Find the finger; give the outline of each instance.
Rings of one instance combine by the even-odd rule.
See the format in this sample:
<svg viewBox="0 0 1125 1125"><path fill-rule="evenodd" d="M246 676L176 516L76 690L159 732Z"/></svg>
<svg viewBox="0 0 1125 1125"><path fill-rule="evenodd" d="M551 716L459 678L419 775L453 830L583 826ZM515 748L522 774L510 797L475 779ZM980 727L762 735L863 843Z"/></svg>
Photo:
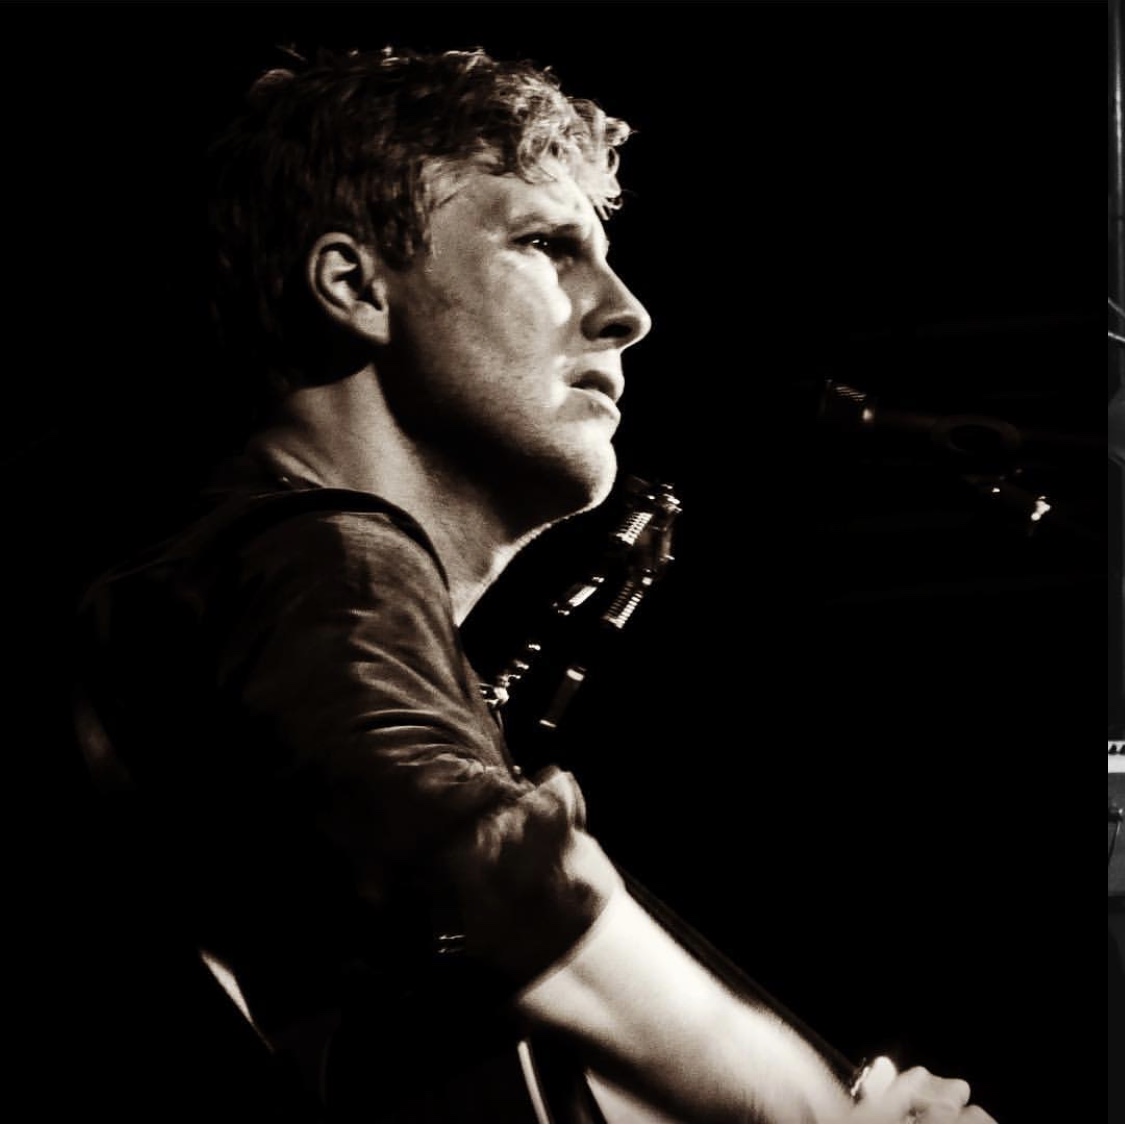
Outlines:
<svg viewBox="0 0 1125 1125"><path fill-rule="evenodd" d="M941 1078L931 1075L930 1089L934 1097L953 1104L959 1108L968 1105L971 1094L971 1089L967 1081L960 1079Z"/></svg>
<svg viewBox="0 0 1125 1125"><path fill-rule="evenodd" d="M958 1123L963 1123L975 1125L979 1123L983 1123L983 1125L996 1125L996 1120L979 1106L975 1105L967 1105L962 1110L960 1114L956 1119Z"/></svg>
<svg viewBox="0 0 1125 1125"><path fill-rule="evenodd" d="M912 1098L906 1120L933 1125L950 1125L950 1123L962 1123L991 1122L995 1120L978 1106L966 1104L939 1093L924 1100ZM958 1096L963 1083L956 1083L952 1080L939 1080L951 1087L956 1085Z"/></svg>
<svg viewBox="0 0 1125 1125"><path fill-rule="evenodd" d="M942 1078L933 1074L923 1067L914 1067L902 1073L899 1080L903 1087L911 1091L911 1095L920 1105L934 1102L958 1108L968 1104L971 1093L969 1084L961 1079Z"/></svg>
<svg viewBox="0 0 1125 1125"><path fill-rule="evenodd" d="M898 1072L894 1063L887 1056L879 1056L869 1064L866 1073L862 1078L858 1093L859 1101L878 1099L885 1093L897 1076Z"/></svg>
<svg viewBox="0 0 1125 1125"><path fill-rule="evenodd" d="M951 1125L967 1120L963 1115L965 1107L958 1103L942 1099L935 1099L924 1103L913 1103L906 1116L907 1120L930 1125Z"/></svg>

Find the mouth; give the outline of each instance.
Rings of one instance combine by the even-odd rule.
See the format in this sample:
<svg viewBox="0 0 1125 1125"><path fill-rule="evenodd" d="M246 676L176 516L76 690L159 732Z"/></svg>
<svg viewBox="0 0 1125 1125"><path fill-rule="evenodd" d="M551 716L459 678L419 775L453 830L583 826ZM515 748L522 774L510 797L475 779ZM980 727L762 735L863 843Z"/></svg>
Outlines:
<svg viewBox="0 0 1125 1125"><path fill-rule="evenodd" d="M624 378L619 374L592 369L582 373L572 385L579 390L595 392L609 399L610 403L616 405L624 390Z"/></svg>
<svg viewBox="0 0 1125 1125"><path fill-rule="evenodd" d="M586 405L593 415L610 420L615 425L620 422L621 416L619 409L610 393L591 382L586 384L579 383L574 385L570 388Z"/></svg>

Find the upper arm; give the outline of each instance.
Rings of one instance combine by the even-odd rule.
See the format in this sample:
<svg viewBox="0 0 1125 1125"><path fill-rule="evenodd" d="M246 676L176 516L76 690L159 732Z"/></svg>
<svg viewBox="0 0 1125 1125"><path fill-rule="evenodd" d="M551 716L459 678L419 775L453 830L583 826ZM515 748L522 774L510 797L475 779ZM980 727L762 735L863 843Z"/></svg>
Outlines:
<svg viewBox="0 0 1125 1125"><path fill-rule="evenodd" d="M287 521L254 540L235 558L213 611L211 627L222 707L255 747L269 747L268 771L308 802L307 811L350 868L361 896L377 899L390 881L405 872L458 913L470 949L519 983L547 967L590 926L617 879L601 851L580 844L581 806L573 780L562 776L539 786L511 774L502 737L484 706L460 646L443 577L430 553L378 515L334 513Z"/></svg>
<svg viewBox="0 0 1125 1125"><path fill-rule="evenodd" d="M448 830L451 820L475 814L491 803L519 796L520 788L508 774L498 740L473 693L451 615L446 587L431 555L380 515L331 513L286 520L245 546L235 558L211 616L219 695L229 713L272 749L274 769L301 773L329 790L337 829L346 831L349 820L363 821L362 839L374 842L383 853L412 852ZM357 806L342 818L340 804Z"/></svg>

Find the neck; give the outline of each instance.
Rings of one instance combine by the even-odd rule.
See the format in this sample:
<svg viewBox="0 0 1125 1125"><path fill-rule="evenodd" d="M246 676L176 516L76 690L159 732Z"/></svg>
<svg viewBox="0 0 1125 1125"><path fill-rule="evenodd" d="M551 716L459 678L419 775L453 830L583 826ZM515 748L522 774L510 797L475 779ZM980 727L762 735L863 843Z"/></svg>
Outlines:
<svg viewBox="0 0 1125 1125"><path fill-rule="evenodd" d="M433 544L448 577L455 620L458 626L522 547L545 527L507 518L487 490L443 463L442 458L409 438L395 422L380 393L374 373L367 369L330 384L299 389L287 398L270 421L251 441L251 449L281 474L295 475L320 486L345 488L375 494L405 510L418 522Z"/></svg>

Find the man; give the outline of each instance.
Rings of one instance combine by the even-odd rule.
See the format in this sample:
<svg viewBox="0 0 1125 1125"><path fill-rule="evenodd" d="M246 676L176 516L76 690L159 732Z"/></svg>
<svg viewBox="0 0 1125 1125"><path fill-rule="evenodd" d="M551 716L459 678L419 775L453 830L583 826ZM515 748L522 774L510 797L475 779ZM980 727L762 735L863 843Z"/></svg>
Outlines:
<svg viewBox="0 0 1125 1125"><path fill-rule="evenodd" d="M518 1120L606 1112L618 1120L741 1121L989 1121L961 1082L877 1064L854 1094L823 1057L768 1009L734 994L642 910L585 826L581 792L569 774L523 777L461 651L457 627L522 546L552 524L603 502L613 485L623 352L648 332L649 316L609 265L603 221L618 206L617 150L629 129L526 64L501 64L480 52L327 56L299 72L271 71L253 89L246 112L215 145L216 314L239 371L253 378L260 409L244 452L219 473L205 511L180 535L101 581L89 596L79 723L87 756L103 783L145 812L152 880L167 888L170 910L272 1052L296 1065L332 1120ZM564 1079L589 1070L601 1105L552 1106L551 1057L565 1059ZM499 1089L511 1072L521 1078L519 1109Z"/></svg>

